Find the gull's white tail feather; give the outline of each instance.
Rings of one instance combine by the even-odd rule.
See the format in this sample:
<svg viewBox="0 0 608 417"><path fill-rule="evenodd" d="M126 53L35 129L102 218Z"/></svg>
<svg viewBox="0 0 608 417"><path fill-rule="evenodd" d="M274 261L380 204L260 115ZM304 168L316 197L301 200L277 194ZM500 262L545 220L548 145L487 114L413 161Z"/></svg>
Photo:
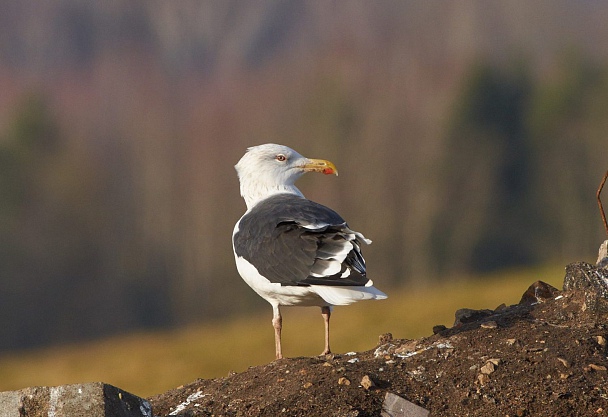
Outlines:
<svg viewBox="0 0 608 417"><path fill-rule="evenodd" d="M312 285L311 288L314 291L330 305L348 305L362 300L377 299L386 299L387 295L373 286L368 287L354 286L334 286Z"/></svg>

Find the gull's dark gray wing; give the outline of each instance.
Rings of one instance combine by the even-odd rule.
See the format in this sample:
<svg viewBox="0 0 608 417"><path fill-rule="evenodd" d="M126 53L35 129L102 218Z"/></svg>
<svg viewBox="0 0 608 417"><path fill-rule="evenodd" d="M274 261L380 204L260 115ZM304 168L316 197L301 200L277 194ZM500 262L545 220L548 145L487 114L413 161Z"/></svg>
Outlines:
<svg viewBox="0 0 608 417"><path fill-rule="evenodd" d="M366 242L362 235L349 229L343 218L334 211L322 205L291 194L280 194L262 201L242 217L238 224L238 229L232 238L236 255L243 258L256 267L259 273L272 282L289 285L365 286L369 281L366 276L365 262L360 250L361 244Z"/></svg>

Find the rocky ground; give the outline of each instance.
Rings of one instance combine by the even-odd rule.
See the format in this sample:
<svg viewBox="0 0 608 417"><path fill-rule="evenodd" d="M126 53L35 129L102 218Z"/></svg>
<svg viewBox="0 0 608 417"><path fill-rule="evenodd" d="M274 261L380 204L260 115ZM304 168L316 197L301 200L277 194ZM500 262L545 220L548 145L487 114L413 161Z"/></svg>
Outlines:
<svg viewBox="0 0 608 417"><path fill-rule="evenodd" d="M370 351L327 356L283 359L220 379L200 380L149 399L155 416L380 416L529 416L587 416L608 415L608 269L580 263L567 266L563 292L541 282L533 283L516 306L499 306L494 310L458 310L453 327L435 326L431 336L415 340L393 339L390 333L380 336L379 345ZM399 411L410 406L410 411Z"/></svg>

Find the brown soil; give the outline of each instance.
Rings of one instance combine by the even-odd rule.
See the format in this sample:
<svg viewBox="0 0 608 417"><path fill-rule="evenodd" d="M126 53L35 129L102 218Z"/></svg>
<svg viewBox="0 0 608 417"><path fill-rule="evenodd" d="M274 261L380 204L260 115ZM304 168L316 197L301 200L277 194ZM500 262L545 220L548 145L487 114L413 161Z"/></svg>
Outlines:
<svg viewBox="0 0 608 417"><path fill-rule="evenodd" d="M517 305L482 311L458 310L455 326L447 329L437 325L434 335L416 340L393 340L389 334L381 336L379 345L371 350L354 354L283 359L220 379L194 381L190 384L149 399L156 416L380 416L387 391L395 394L429 411L431 416L585 416L608 415L608 310L592 306L594 291L581 284L564 285L569 291L559 291L541 283L534 283ZM608 276L608 271L580 263L569 267L585 279L597 272L600 282Z"/></svg>

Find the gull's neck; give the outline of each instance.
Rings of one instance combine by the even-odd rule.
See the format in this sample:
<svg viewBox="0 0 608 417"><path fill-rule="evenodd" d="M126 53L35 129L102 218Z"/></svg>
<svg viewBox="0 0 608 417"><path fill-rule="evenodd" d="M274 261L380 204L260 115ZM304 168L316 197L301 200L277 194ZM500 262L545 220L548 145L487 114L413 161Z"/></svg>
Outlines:
<svg viewBox="0 0 608 417"><path fill-rule="evenodd" d="M304 196L300 190L293 184L268 184L255 181L249 181L241 179L240 188L241 194L245 201L248 211L252 209L259 202L276 194L287 193L299 196L303 198Z"/></svg>

